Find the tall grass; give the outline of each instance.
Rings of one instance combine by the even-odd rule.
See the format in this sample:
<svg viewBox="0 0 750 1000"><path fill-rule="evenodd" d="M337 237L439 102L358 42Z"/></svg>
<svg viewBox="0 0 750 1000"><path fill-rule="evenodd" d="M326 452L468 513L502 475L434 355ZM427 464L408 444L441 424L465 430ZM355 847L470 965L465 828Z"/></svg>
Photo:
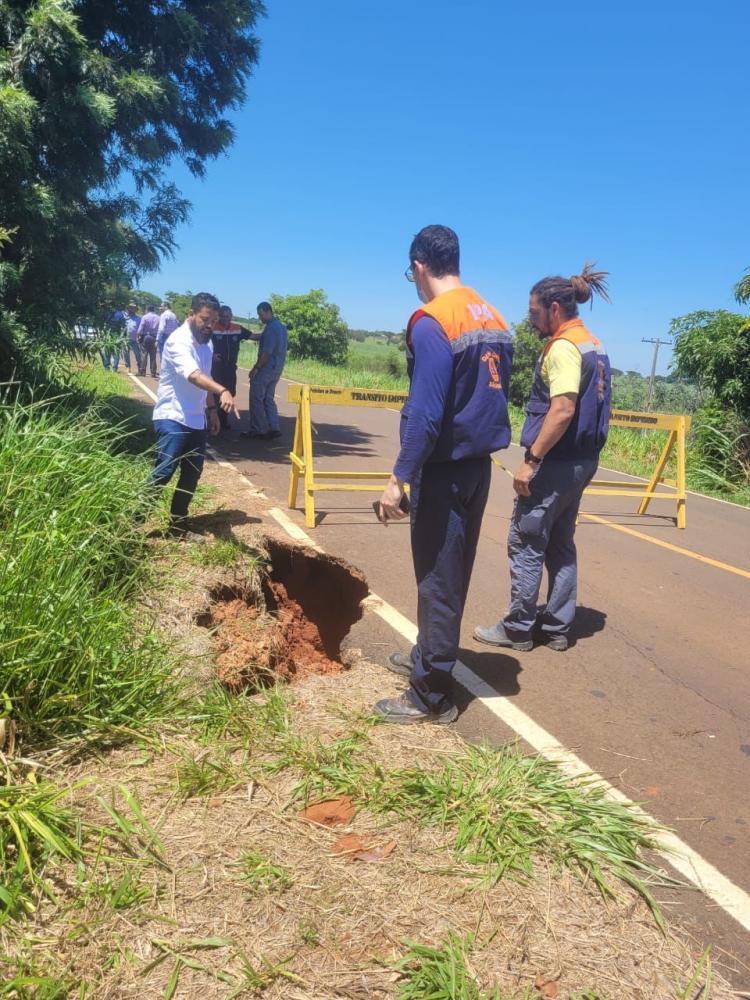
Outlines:
<svg viewBox="0 0 750 1000"><path fill-rule="evenodd" d="M309 359L300 360L289 357L284 370L284 377L313 384L355 386L359 387L403 391L408 389L405 354L394 346L389 346L383 342L371 338L363 342L350 342L348 363L344 366L336 366ZM248 366L254 364L256 348L246 343L241 348L239 365Z"/></svg>
<svg viewBox="0 0 750 1000"><path fill-rule="evenodd" d="M145 463L130 456L112 454L124 432L105 423L92 411L86 414L58 399L53 403L0 406L0 655L3 665L1 688L27 741L46 744L67 737L88 737L112 728L129 727L165 709L170 664L158 640L138 629L142 544L136 521L144 512Z"/></svg>

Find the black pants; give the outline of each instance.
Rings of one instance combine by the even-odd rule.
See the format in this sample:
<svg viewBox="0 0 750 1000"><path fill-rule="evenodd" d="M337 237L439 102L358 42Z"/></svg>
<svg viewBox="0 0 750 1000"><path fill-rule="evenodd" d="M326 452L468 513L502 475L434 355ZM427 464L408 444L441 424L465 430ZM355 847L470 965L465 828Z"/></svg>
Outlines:
<svg viewBox="0 0 750 1000"><path fill-rule="evenodd" d="M141 360L140 358L141 367L138 374L145 375L146 373L147 361L150 366L150 374L155 377L157 373L156 346L156 339L152 336L144 336L141 343Z"/></svg>
<svg viewBox="0 0 750 1000"><path fill-rule="evenodd" d="M237 372L237 366L223 359L214 358L212 369L212 378L230 391L234 397L236 394ZM221 427L224 429L229 429L229 418L226 412L222 410L219 404L219 397L214 393L215 403Z"/></svg>

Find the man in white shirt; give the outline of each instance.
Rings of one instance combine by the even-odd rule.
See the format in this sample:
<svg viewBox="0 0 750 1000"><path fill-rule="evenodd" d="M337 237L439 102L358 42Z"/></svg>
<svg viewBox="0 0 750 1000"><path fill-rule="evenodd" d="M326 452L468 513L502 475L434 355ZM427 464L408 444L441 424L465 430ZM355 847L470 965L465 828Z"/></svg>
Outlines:
<svg viewBox="0 0 750 1000"><path fill-rule="evenodd" d="M216 404L207 405L207 393L214 393L223 411L239 417L231 391L211 378L213 348L210 340L213 327L218 321L219 302L214 295L203 292L192 297L191 310L184 324L175 330L164 345L160 382L153 414L153 420L157 441L156 463L149 479L149 486L162 489L170 480L179 466L180 474L171 505L170 533L182 537L187 537L186 522L188 509L203 470L207 431L216 436L220 430Z"/></svg>

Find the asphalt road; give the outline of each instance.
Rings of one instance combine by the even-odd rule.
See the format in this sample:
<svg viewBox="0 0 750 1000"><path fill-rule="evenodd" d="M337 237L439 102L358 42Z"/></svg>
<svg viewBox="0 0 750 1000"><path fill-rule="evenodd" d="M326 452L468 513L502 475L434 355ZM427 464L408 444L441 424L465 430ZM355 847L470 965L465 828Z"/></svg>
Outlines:
<svg viewBox="0 0 750 1000"><path fill-rule="evenodd" d="M678 531L673 523L674 504L652 504L652 514L638 518L634 499L587 497L582 507L607 523L582 517L576 535L579 554L579 608L571 648L563 655L543 648L507 656L476 644L470 636L475 623L492 624L505 610L509 589L505 544L513 497L510 478L496 469L464 620L461 657L467 666L632 799L639 802L743 890L750 893L750 535L750 510L699 496L688 498L686 531ZM407 522L385 528L375 521L370 504L378 493L318 493L319 525L310 532L325 550L350 560L366 573L371 589L414 622L416 611ZM317 469L388 470L398 449L398 412L378 409L314 406L314 446ZM295 406L286 403L287 383L282 381L277 392L283 437L274 442L240 440L233 432L215 441L217 449L277 505L285 510ZM750 990L750 936L720 909L692 891L672 896L669 915L715 948L714 956L738 988ZM382 661L393 646L407 648L404 640L370 614L352 638L374 662ZM468 702L458 725L468 739L506 740L511 732L479 704ZM247 397L247 373L241 370L237 398L243 412ZM512 468L521 451L513 446L500 458ZM621 532L614 526L629 527L644 538ZM304 528L301 511L289 515ZM678 548L653 545L654 539ZM689 552L716 562L698 561Z"/></svg>

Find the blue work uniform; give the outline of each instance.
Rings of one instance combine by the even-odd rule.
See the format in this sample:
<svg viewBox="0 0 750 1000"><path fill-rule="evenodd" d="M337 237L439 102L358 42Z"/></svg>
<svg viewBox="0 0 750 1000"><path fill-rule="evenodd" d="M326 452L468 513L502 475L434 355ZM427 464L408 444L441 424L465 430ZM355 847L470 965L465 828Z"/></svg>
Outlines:
<svg viewBox="0 0 750 1000"><path fill-rule="evenodd" d="M565 322L545 347L537 363L521 439L522 446L532 449L551 404L550 390L542 375L543 356L557 340L564 339L575 345L581 355L581 377L574 415L564 435L547 454L530 484L530 497L518 496L515 502L508 538L508 552L511 580L511 598L508 613L501 622L507 636L514 641L527 641L535 629L541 630L546 639L567 633L574 619L577 599L577 555L574 536L582 493L596 472L599 454L607 439L611 398L610 362L602 345L578 318ZM537 604L545 566L548 574L547 602L540 613Z"/></svg>
<svg viewBox="0 0 750 1000"><path fill-rule="evenodd" d="M258 352L260 356L267 353L268 359L263 367L256 370L251 379L250 388L250 432L258 434L279 433L278 411L275 402L275 391L285 363L288 346L288 335L286 326L274 316L265 325L260 337Z"/></svg>
<svg viewBox="0 0 750 1000"><path fill-rule="evenodd" d="M415 704L432 713L442 711L451 701L451 676L457 659L461 623L491 478L490 454L509 445L510 437L507 396L512 360L512 340L502 316L473 290L463 286L439 295L411 317L407 329L407 365L411 391L401 414L401 448L393 473L410 485L412 554L418 591L418 639L412 651L411 694Z"/></svg>

